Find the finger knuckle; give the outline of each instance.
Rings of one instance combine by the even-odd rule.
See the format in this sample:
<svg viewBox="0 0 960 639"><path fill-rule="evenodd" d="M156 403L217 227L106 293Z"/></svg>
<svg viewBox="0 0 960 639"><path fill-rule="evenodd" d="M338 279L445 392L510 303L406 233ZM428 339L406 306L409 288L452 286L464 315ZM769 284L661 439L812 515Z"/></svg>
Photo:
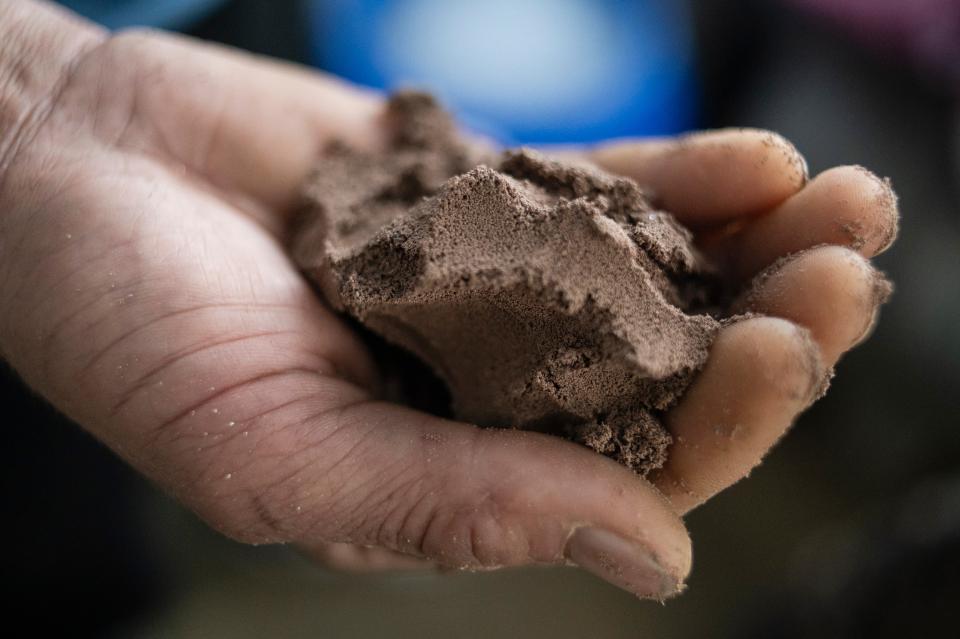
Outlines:
<svg viewBox="0 0 960 639"><path fill-rule="evenodd" d="M430 519L424 530L422 538L421 552L445 565L463 569L487 569L524 563L528 555L528 545L522 532L511 524L497 495L489 492L478 496L475 500L452 507L438 509Z"/></svg>

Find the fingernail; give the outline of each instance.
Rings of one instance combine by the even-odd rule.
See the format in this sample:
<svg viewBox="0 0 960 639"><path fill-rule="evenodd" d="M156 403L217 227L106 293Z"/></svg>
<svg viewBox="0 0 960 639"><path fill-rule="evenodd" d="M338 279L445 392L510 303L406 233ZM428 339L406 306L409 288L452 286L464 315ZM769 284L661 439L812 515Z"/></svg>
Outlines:
<svg viewBox="0 0 960 639"><path fill-rule="evenodd" d="M681 588L680 579L670 573L660 565L649 550L612 532L591 527L577 529L567 543L565 554L569 560L591 573L640 597L663 600L678 592Z"/></svg>

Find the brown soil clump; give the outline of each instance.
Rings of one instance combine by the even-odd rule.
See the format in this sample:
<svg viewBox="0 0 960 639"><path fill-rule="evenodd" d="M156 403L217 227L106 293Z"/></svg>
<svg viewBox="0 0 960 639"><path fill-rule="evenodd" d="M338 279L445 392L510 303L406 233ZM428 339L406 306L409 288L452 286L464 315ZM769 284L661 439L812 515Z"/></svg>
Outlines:
<svg viewBox="0 0 960 639"><path fill-rule="evenodd" d="M425 361L449 387L455 417L484 426L513 427L550 432L578 441L644 474L663 464L671 439L657 416L676 402L705 361L719 322L700 311L710 297L712 270L692 245L691 234L668 213L655 210L636 183L587 165L555 160L528 149L489 153L459 137L449 116L424 94L404 93L393 96L388 109L392 136L388 150L372 154L333 144L323 155L306 189L308 210L294 240L294 257L333 307Z"/></svg>

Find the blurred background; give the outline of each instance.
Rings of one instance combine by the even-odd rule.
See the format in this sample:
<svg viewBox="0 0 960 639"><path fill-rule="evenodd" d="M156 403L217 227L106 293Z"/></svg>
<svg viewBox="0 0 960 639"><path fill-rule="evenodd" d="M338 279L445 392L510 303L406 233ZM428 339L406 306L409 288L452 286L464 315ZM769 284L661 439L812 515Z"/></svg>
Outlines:
<svg viewBox="0 0 960 639"><path fill-rule="evenodd" d="M671 134L702 127L753 126L774 129L794 141L815 173L835 164L861 164L891 179L901 199L902 233L895 247L877 260L898 287L872 339L841 361L830 393L810 410L753 476L689 516L696 561L687 594L665 606L642 602L574 569L533 569L489 574L348 576L320 570L288 549L243 547L218 537L25 389L7 369L0 371L0 398L8 416L0 486L4 506L2 571L13 620L22 617L37 636L47 629L74 637L601 637L954 637L960 618L960 310L960 0L701 0L405 0L71 0L64 3L113 28L143 23L312 65L374 87L421 86L436 91L466 125L509 144L596 140L610 136Z"/></svg>

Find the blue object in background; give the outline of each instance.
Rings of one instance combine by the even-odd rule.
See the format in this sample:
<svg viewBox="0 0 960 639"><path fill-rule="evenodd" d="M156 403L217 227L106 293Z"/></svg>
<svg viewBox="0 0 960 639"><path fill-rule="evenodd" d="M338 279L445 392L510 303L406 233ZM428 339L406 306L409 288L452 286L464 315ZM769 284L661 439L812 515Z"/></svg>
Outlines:
<svg viewBox="0 0 960 639"><path fill-rule="evenodd" d="M507 144L528 143L583 142L625 135L668 135L695 127L697 98L689 0L277 0L296 3L308 11L314 65L356 82L384 90L411 85L435 91L467 126ZM185 30L224 4L228 0L62 0L63 4L113 29L136 25ZM265 31L261 38L281 37Z"/></svg>
<svg viewBox="0 0 960 639"><path fill-rule="evenodd" d="M207 15L219 6L224 4L224 0L59 0L61 4L111 29L115 29L133 26L147 26L171 29L184 29Z"/></svg>
<svg viewBox="0 0 960 639"><path fill-rule="evenodd" d="M316 65L356 82L377 88L418 87L434 90L464 123L505 143L584 142L617 136L671 134L695 127L696 84L694 76L691 19L686 1L680 0L309 0Z"/></svg>

